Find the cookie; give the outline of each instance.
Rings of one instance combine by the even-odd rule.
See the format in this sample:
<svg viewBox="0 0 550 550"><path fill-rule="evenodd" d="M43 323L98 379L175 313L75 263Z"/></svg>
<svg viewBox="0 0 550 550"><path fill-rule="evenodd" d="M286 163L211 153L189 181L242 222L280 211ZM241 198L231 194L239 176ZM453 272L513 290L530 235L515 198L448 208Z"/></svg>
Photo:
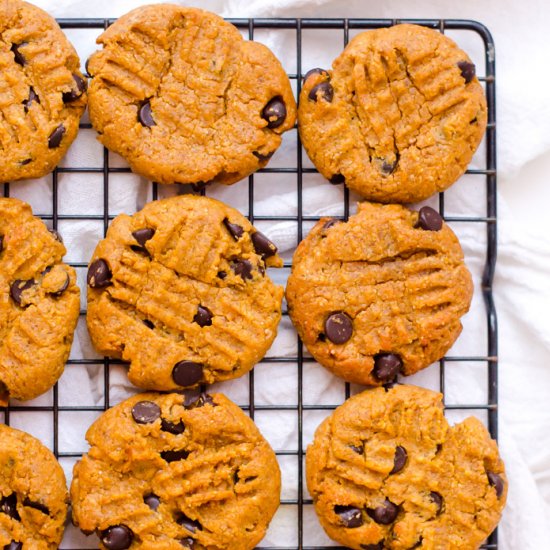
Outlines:
<svg viewBox="0 0 550 550"><path fill-rule="evenodd" d="M79 70L80 62L76 52L54 19L42 10L28 3L17 0L3 0L0 4L0 148L2 152L2 162L0 166L0 182L40 177L52 171L58 164L77 135L80 117L83 113L87 102L86 79Z"/></svg>
<svg viewBox="0 0 550 550"><path fill-rule="evenodd" d="M264 166L281 143L281 134L295 126L296 106L288 78L280 63L270 50L262 44L244 40L236 28L216 15L206 11L169 4L142 6L123 16L103 33L96 41L104 47L91 56L87 70L93 78L90 85L90 118L102 144L123 156L129 163L133 171L149 179L162 183L191 183L202 185L214 181L230 185Z"/></svg>
<svg viewBox="0 0 550 550"><path fill-rule="evenodd" d="M484 134L487 121L487 108L483 90L475 75L475 67L467 55L452 40L435 30L408 24L367 31L354 37L333 64L333 70L313 69L306 74L300 96L299 129L301 140L309 156L321 174L335 184L345 182L348 187L370 200L381 202L417 202L446 189L464 173Z"/></svg>
<svg viewBox="0 0 550 550"><path fill-rule="evenodd" d="M0 424L0 439L2 443L0 451L0 548L7 550L19 550L28 548L34 550L57 550L62 539L67 511L68 495L64 473L54 456L40 441L22 431Z"/></svg>
<svg viewBox="0 0 550 550"><path fill-rule="evenodd" d="M266 266L282 266L275 246L237 211L213 199L189 194L152 202L134 216L120 215L112 222L106 237L96 248L88 272L88 327L93 343L101 353L130 362L128 377L133 384L147 389L169 390L238 377L251 369L265 354L274 339L280 318L283 289L274 285L266 273Z"/></svg>
<svg viewBox="0 0 550 550"><path fill-rule="evenodd" d="M413 548L436 550L476 550L497 525L506 501L507 485L503 462L499 457L497 446L481 422L472 416L451 428L444 416L441 394L414 386L396 385L389 389L377 388L365 391L349 399L319 426L306 455L306 480L320 521L327 534L342 545L357 550L408 550Z"/></svg>
<svg viewBox="0 0 550 550"><path fill-rule="evenodd" d="M302 340L316 360L337 375L348 381L366 385L380 385L394 380L398 373L410 375L440 359L455 341L462 329L460 317L468 311L473 291L471 276L464 264L462 251L456 236L435 210L425 206L417 213L399 205L385 205L363 202L358 205L358 212L345 222L323 217L300 244L295 253L286 292L289 314Z"/></svg>
<svg viewBox="0 0 550 550"><path fill-rule="evenodd" d="M71 490L74 523L86 532L97 532L101 542L100 548L109 550L142 549L245 550L252 549L263 537L269 523L279 504L280 490L280 473L275 454L250 418L222 394L207 395L196 392L183 395L147 393L134 396L104 413L88 430L86 437L92 448L75 466Z"/></svg>
<svg viewBox="0 0 550 550"><path fill-rule="evenodd" d="M33 217L31 206L17 199L0 197L0 402L6 405L8 395L19 400L27 400L36 397L51 388L62 374L70 349L79 314L80 296L74 269L61 262L66 250L57 232L49 231L40 219Z"/></svg>

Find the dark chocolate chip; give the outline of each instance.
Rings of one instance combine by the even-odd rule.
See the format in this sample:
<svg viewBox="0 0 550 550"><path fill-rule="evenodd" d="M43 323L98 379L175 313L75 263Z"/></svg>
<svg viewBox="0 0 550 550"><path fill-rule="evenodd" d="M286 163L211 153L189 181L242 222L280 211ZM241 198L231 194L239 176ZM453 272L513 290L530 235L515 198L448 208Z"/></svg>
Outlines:
<svg viewBox="0 0 550 550"><path fill-rule="evenodd" d="M251 234L251 239L256 252L261 255L263 259L270 257L276 254L278 250L274 243L267 238L263 233L257 231Z"/></svg>
<svg viewBox="0 0 550 550"><path fill-rule="evenodd" d="M203 373L203 365L200 363L185 360L177 363L172 370L172 377L175 383L181 386L190 386L196 384L202 379Z"/></svg>
<svg viewBox="0 0 550 550"><path fill-rule="evenodd" d="M96 259L90 266L88 270L87 277L87 283L90 287L95 288L100 288L105 287L111 284L112 273L106 261L102 259Z"/></svg>
<svg viewBox="0 0 550 550"><path fill-rule="evenodd" d="M207 404L213 406L217 406L214 402L212 397L208 394L204 392L199 393L197 392L186 392L184 398L184 407L187 409L191 409L201 407Z"/></svg>
<svg viewBox="0 0 550 550"><path fill-rule="evenodd" d="M311 75L315 74L319 74L326 77L329 77L329 72L324 69L317 67L318 68L309 69L311 70L307 71L303 78L303 82L305 82Z"/></svg>
<svg viewBox="0 0 550 550"><path fill-rule="evenodd" d="M85 80L77 74L73 72L73 78L76 84L76 90L72 90L68 92L63 92L62 98L64 103L68 103L73 102L79 99L87 88L87 84Z"/></svg>
<svg viewBox="0 0 550 550"><path fill-rule="evenodd" d="M490 485L494 487L496 492L497 497L500 498L504 491L504 481L500 475L492 472L488 472L487 474Z"/></svg>
<svg viewBox="0 0 550 550"><path fill-rule="evenodd" d="M326 342L326 335L323 333L319 333L318 337L318 341L322 342Z"/></svg>
<svg viewBox="0 0 550 550"><path fill-rule="evenodd" d="M22 550L23 546L24 545L20 542L17 542L12 540L8 545L4 546L4 550Z"/></svg>
<svg viewBox="0 0 550 550"><path fill-rule="evenodd" d="M477 117L473 118L475 119L470 120L469 124L472 125L477 123L478 121Z"/></svg>
<svg viewBox="0 0 550 550"><path fill-rule="evenodd" d="M70 283L70 278L69 274L66 273L66 278L64 282L61 287L57 290L53 292L50 292L51 295L57 297L61 296L67 289Z"/></svg>
<svg viewBox="0 0 550 550"><path fill-rule="evenodd" d="M48 147L51 149L59 147L63 137L66 132L66 130L63 124L60 124L50 135L48 139Z"/></svg>
<svg viewBox="0 0 550 550"><path fill-rule="evenodd" d="M12 493L10 496L4 497L0 499L0 513L3 513L7 515L11 518L15 520L20 521L20 517L17 508L17 497L16 493Z"/></svg>
<svg viewBox="0 0 550 550"><path fill-rule="evenodd" d="M119 525L113 526L101 532L101 541L108 550L124 550L130 547L132 543L134 535L131 529L125 525Z"/></svg>
<svg viewBox="0 0 550 550"><path fill-rule="evenodd" d="M192 186L193 191L198 192L204 189L210 182L199 181L197 182L191 183L191 188Z"/></svg>
<svg viewBox="0 0 550 550"><path fill-rule="evenodd" d="M362 455L364 451L364 449L363 445L358 446L354 445L350 445L349 447L356 453Z"/></svg>
<svg viewBox="0 0 550 550"><path fill-rule="evenodd" d="M323 81L312 88L308 95L308 98L316 102L318 101L319 97L330 103L333 100L334 92L332 85L327 81Z"/></svg>
<svg viewBox="0 0 550 550"><path fill-rule="evenodd" d="M21 66L25 66L26 64L26 59L19 49L21 47L27 45L26 41L19 44L12 44L11 50L14 55L14 58L15 62Z"/></svg>
<svg viewBox="0 0 550 550"><path fill-rule="evenodd" d="M161 418L161 428L162 430L175 435L179 435L185 431L185 427L184 422L180 420L177 424L166 420Z"/></svg>
<svg viewBox="0 0 550 550"><path fill-rule="evenodd" d="M330 219L323 225L322 229L326 230L339 223L342 223L342 220L334 219Z"/></svg>
<svg viewBox="0 0 550 550"><path fill-rule="evenodd" d="M143 322L149 329L154 329L155 327L153 323L149 320L148 319L144 319Z"/></svg>
<svg viewBox="0 0 550 550"><path fill-rule="evenodd" d="M217 273L217 277L223 280L224 279L226 278L227 274L225 271L220 271Z"/></svg>
<svg viewBox="0 0 550 550"><path fill-rule="evenodd" d="M383 541L380 542L375 544L362 544L360 545L363 550L384 550L385 546Z"/></svg>
<svg viewBox="0 0 550 550"><path fill-rule="evenodd" d="M195 546L195 542L193 538L189 537L183 539L182 540L181 538L180 543L182 547L190 550L194 550Z"/></svg>
<svg viewBox="0 0 550 550"><path fill-rule="evenodd" d="M192 320L196 323L201 327L210 326L212 325L212 321L213 315L211 311L207 308L199 304L197 312Z"/></svg>
<svg viewBox="0 0 550 550"><path fill-rule="evenodd" d="M387 499L383 505L373 509L367 509L367 513L376 523L384 525L388 525L394 522L397 517L399 511L399 507Z"/></svg>
<svg viewBox="0 0 550 550"><path fill-rule="evenodd" d="M442 495L436 492L430 492L430 497L435 504L436 504L437 510L436 515L438 515L442 512L444 503L444 500Z"/></svg>
<svg viewBox="0 0 550 550"><path fill-rule="evenodd" d="M153 237L155 233L155 229L149 228L143 228L133 232L132 235L137 242L143 247L147 241Z"/></svg>
<svg viewBox="0 0 550 550"><path fill-rule="evenodd" d="M132 416L136 423L141 424L147 424L155 422L159 418L161 414L161 410L159 406L155 403L151 401L144 400L137 403L132 409Z"/></svg>
<svg viewBox="0 0 550 550"><path fill-rule="evenodd" d="M354 528L359 527L363 524L363 520L361 511L358 507L350 506L337 505L334 507L334 511L340 518L342 525L347 528Z"/></svg>
<svg viewBox="0 0 550 550"><path fill-rule="evenodd" d="M33 279L31 279L26 281L22 280L17 280L12 283L10 287L10 295L14 302L21 306L22 293L36 284L36 281Z"/></svg>
<svg viewBox="0 0 550 550"><path fill-rule="evenodd" d="M90 74L89 67L90 58L87 58L85 62L85 72L88 77L92 78L93 76L94 75Z"/></svg>
<svg viewBox="0 0 550 550"><path fill-rule="evenodd" d="M329 180L330 183L334 185L345 183L345 176L341 174L334 174Z"/></svg>
<svg viewBox="0 0 550 550"><path fill-rule="evenodd" d="M151 127L157 125L153 118L152 113L151 107L149 98L142 105L139 110L138 115L139 122L146 127Z"/></svg>
<svg viewBox="0 0 550 550"><path fill-rule="evenodd" d="M393 468L390 472L390 476L391 475L398 473L404 468L407 461L408 455L406 450L403 446L398 446L395 451L394 460L394 464Z"/></svg>
<svg viewBox="0 0 550 550"><path fill-rule="evenodd" d="M135 252L142 255L143 256L151 259L151 255L149 251L144 247L136 245L130 245L130 249Z"/></svg>
<svg viewBox="0 0 550 550"><path fill-rule="evenodd" d="M225 226L234 239L236 241L237 241L241 238L244 233L244 231L243 227L237 224L231 223L226 217L223 221L223 222Z"/></svg>
<svg viewBox="0 0 550 550"><path fill-rule="evenodd" d="M381 170L384 175L390 175L394 172L396 168L398 163L398 159L396 159L392 162L388 162L387 160L383 160L383 161L381 165Z"/></svg>
<svg viewBox="0 0 550 550"><path fill-rule="evenodd" d="M28 99L23 101L24 109L25 113L27 113L31 106L33 102L40 104L40 100L38 95L36 93L32 87L30 87Z"/></svg>
<svg viewBox="0 0 550 550"><path fill-rule="evenodd" d="M57 230L53 229L49 229L50 234L51 233L55 240L56 240L61 243L63 243L63 239L61 235Z"/></svg>
<svg viewBox="0 0 550 550"><path fill-rule="evenodd" d="M267 104L262 111L262 118L268 122L268 128L274 129L282 125L286 117L287 113L286 107L281 97L278 96L270 100Z"/></svg>
<svg viewBox="0 0 550 550"><path fill-rule="evenodd" d="M375 355L373 373L378 380L388 382L392 381L400 371L403 365L401 358L397 354L389 353L383 353Z"/></svg>
<svg viewBox="0 0 550 550"><path fill-rule="evenodd" d="M19 165L22 166L28 165L28 164L32 162L33 159L32 158L28 158L19 162Z"/></svg>
<svg viewBox="0 0 550 550"><path fill-rule="evenodd" d="M330 341L336 344L343 344L351 338L353 331L353 323L350 317L345 312L334 312L329 316L325 322L324 331Z"/></svg>
<svg viewBox="0 0 550 550"><path fill-rule="evenodd" d="M38 510L44 514L49 515L50 511L48 507L40 503L31 501L29 498L25 498L23 505Z"/></svg>
<svg viewBox="0 0 550 550"><path fill-rule="evenodd" d="M457 63L457 65L461 72L462 77L464 78L466 83L470 83L474 78L476 74L476 68L474 64L468 61L461 61Z"/></svg>
<svg viewBox="0 0 550 550"><path fill-rule="evenodd" d="M273 155L275 151L270 152L264 155L265 154L262 154L258 151L253 151L252 154L261 162L265 162L269 160Z"/></svg>
<svg viewBox="0 0 550 550"><path fill-rule="evenodd" d="M247 260L232 260L230 264L235 274L240 276L243 280L248 279L252 279L252 271L253 267L251 263Z"/></svg>
<svg viewBox="0 0 550 550"><path fill-rule="evenodd" d="M144 502L148 507L154 511L158 511L157 510L160 504L160 498L156 495L152 493L151 494L145 495L144 498Z"/></svg>
<svg viewBox="0 0 550 550"><path fill-rule="evenodd" d="M428 206L424 206L419 210L418 217L418 221L416 227L424 230L433 231L437 231L441 230L443 224L443 220L439 213L432 208Z"/></svg>
<svg viewBox="0 0 550 550"><path fill-rule="evenodd" d="M184 450L172 451L164 451L160 453L162 458L168 463L185 459L189 456L189 452Z"/></svg>
<svg viewBox="0 0 550 550"><path fill-rule="evenodd" d="M202 524L197 520L193 520L187 516L185 514L181 513L176 521L179 525L183 527L190 532L194 533L198 530L202 530Z"/></svg>
<svg viewBox="0 0 550 550"><path fill-rule="evenodd" d="M0 254L3 251L4 247L4 236L2 235L0 235Z"/></svg>

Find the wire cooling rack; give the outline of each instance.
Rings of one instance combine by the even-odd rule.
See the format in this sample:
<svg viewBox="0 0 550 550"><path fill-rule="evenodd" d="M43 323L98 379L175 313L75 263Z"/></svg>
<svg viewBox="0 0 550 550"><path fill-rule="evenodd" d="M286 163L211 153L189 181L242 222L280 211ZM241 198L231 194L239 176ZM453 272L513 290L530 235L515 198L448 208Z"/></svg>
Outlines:
<svg viewBox="0 0 550 550"><path fill-rule="evenodd" d="M479 79L485 88L488 105L488 123L485 139L474 159L476 166L469 169L459 185L469 186L483 197L456 208L452 189L430 200L461 237L461 227L469 226L487 246L476 284L476 291L487 318L476 320L483 330L474 329L476 336L465 353L452 353L425 371L429 374L407 379L445 392L446 415L458 419L471 414L479 416L496 439L498 423L497 398L497 320L492 291L497 249L496 182L495 61L494 44L489 30L479 22L460 20L324 19L229 19L246 38L262 41L268 37L284 47L286 53L277 52L287 71L296 95L301 91L301 76L319 63L314 51L315 44L332 44L336 56L354 35L364 30L390 26L403 22L421 24L452 36L476 61ZM306 446L319 422L346 398L360 389L335 379L317 367L294 333L285 311L279 332L293 343L292 352L279 353L277 341L259 368L238 381L221 386L257 423L274 447L283 470L283 490L281 506L260 548L266 550L339 548L325 537L315 517L311 500L304 483L304 454ZM92 356L72 354L62 380L46 396L27 403L14 403L2 410L5 423L16 427L36 424L33 433L48 445L59 459L70 480L73 465L87 449L83 434L91 422L105 410L125 397L116 389L124 368L122 362ZM287 222L295 227L296 245L320 216L309 213L304 194L311 184L327 186L327 194L335 189L319 177L303 151L295 128L285 135L288 155L277 162L277 152L269 166L232 187L247 200L249 220L261 227ZM130 174L129 168L103 148L101 166L81 165L67 160L45 180L52 197L51 206L33 204L34 210L51 228L63 230L72 223L87 222L100 224L99 238L114 217L111 199L114 174ZM92 177L102 178L103 201L99 211L67 212L64 178L70 176L72 185L86 185L86 180ZM295 195L295 206L288 215L274 215L258 209L258 193L267 186L275 194L272 177L291 179ZM469 372L476 371L484 380L484 394L479 403L471 403L470 398L448 399L450 385L456 385L459 364ZM75 34L89 33L88 53L94 50L95 37L114 21L106 19L63 19L58 22L73 41ZM78 370L84 369L98 380L99 397L93 404L80 399L80 389L76 384ZM97 538L84 536L69 524L61 549L78 550L98 547ZM271 376L288 376L288 393L267 398ZM353 196L341 186L338 191L341 209L335 215L346 219L353 209ZM85 289L86 257L68 262L76 268L81 288ZM292 250L284 256L283 276L269 272L280 283L284 283L290 270ZM76 338L85 339L85 303L84 299ZM164 193L156 183L146 183L149 198L156 199ZM322 376L323 385L312 398L312 371ZM19 184L4 186L4 196L21 196ZM482 548L498 549L496 531ZM78 140L86 131L94 132L84 118ZM73 440L74 425L80 426L79 442ZM471 52L477 40L480 53L477 58ZM215 186L201 192L216 197ZM69 254L74 243L66 242ZM323 64L329 66L332 57ZM190 192L182 187L178 192Z"/></svg>

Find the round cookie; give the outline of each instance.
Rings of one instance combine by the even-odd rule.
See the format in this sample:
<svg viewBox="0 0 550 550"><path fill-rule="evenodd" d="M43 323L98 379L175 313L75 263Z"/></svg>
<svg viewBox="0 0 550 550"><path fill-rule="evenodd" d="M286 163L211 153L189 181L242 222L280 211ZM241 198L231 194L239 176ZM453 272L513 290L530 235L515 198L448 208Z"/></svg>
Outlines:
<svg viewBox="0 0 550 550"><path fill-rule="evenodd" d="M251 369L265 354L275 337L280 318L283 289L274 285L266 273L266 266L282 266L275 246L237 211L213 199L189 194L152 202L134 216L120 215L112 222L106 237L96 248L88 272L88 327L93 343L101 353L131 362L128 375L133 384L147 389L168 390L239 377Z"/></svg>
<svg viewBox="0 0 550 550"><path fill-rule="evenodd" d="M281 143L281 134L295 126L296 106L288 78L280 63L270 50L262 44L244 40L236 28L213 13L171 4L141 6L122 17L105 31L96 41L104 47L93 55L88 62L88 71L92 78L89 94L90 119L104 145L126 158L134 172L159 183L191 183L202 185L213 181L232 184L264 166Z"/></svg>
<svg viewBox="0 0 550 550"><path fill-rule="evenodd" d="M19 400L31 399L43 393L53 386L62 373L69 354L74 332L79 315L80 297L74 269L61 262L66 250L57 232L49 231L40 219L33 217L31 207L16 198L0 198L0 402L6 404L8 395Z"/></svg>
<svg viewBox="0 0 550 550"><path fill-rule="evenodd" d="M472 416L451 428L443 415L442 394L413 386L397 385L388 389L380 388L370 389L349 399L318 427L313 444L308 447L306 457L306 480L320 521L327 534L342 545L357 550L407 550L411 549L476 550L497 525L506 501L507 482L496 444L480 421Z"/></svg>
<svg viewBox="0 0 550 550"><path fill-rule="evenodd" d="M403 23L389 28L366 31L353 38L343 52L333 63L333 70L313 69L306 74L300 96L299 115L299 129L302 142L309 156L321 174L333 183L342 183L370 200L388 203L420 201L447 188L463 174L484 134L487 121L487 108L483 90L475 75L475 67L467 55L452 40L435 30Z"/></svg>
<svg viewBox="0 0 550 550"><path fill-rule="evenodd" d="M54 456L40 441L21 431L0 424L0 440L2 444L0 448L0 548L7 550L19 550L28 548L35 550L57 550L62 539L67 511L68 495L64 473Z"/></svg>
<svg viewBox="0 0 550 550"><path fill-rule="evenodd" d="M458 239L435 210L425 206L417 213L399 205L386 205L364 202L358 205L358 212L345 222L323 217L296 249L286 291L289 314L302 340L316 360L337 375L348 381L366 385L380 385L394 380L398 373L406 375L412 374L444 356L461 332L460 317L468 311L473 291L471 276L464 264L462 251Z"/></svg>
<svg viewBox="0 0 550 550"><path fill-rule="evenodd" d="M74 522L85 532L97 532L101 541L100 548L111 550L158 548L164 550L179 550L186 548L196 550L251 550L263 537L269 523L279 504L280 490L280 473L275 454L252 421L241 409L222 394L209 395L189 392L184 395L147 393L134 396L104 413L88 430L86 437L92 448L75 466L71 492Z"/></svg>
<svg viewBox="0 0 550 550"><path fill-rule="evenodd" d="M86 88L88 83L79 70L80 62L76 52L54 19L37 7L19 0L3 0L0 4L0 145L3 161L0 167L0 182L40 177L52 171L58 164L77 135L80 118L84 111L87 100Z"/></svg>

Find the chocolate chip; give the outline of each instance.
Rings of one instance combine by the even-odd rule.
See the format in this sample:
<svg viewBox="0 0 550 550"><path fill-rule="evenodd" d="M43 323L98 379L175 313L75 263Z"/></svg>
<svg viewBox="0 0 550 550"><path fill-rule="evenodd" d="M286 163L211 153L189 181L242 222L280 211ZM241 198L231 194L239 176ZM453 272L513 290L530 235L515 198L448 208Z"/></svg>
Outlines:
<svg viewBox="0 0 550 550"><path fill-rule="evenodd" d="M157 510L160 504L160 498L156 495L152 493L151 494L145 495L143 501L144 499L144 502L148 507L154 511L158 511Z"/></svg>
<svg viewBox="0 0 550 550"><path fill-rule="evenodd" d="M199 304L197 312L192 320L196 323L201 327L210 326L212 325L212 321L213 315L211 311L207 308Z"/></svg>
<svg viewBox="0 0 550 550"><path fill-rule="evenodd" d="M192 186L193 191L198 192L205 188L210 182L199 181L197 182L191 183L191 188Z"/></svg>
<svg viewBox="0 0 550 550"><path fill-rule="evenodd" d="M185 431L185 424L181 420L176 424L161 418L161 428L162 430L175 435L179 435Z"/></svg>
<svg viewBox="0 0 550 550"><path fill-rule="evenodd" d="M131 529L125 525L118 525L110 527L102 532L100 537L103 544L108 550L124 550L130 547L132 543L134 535Z"/></svg>
<svg viewBox="0 0 550 550"><path fill-rule="evenodd" d="M19 162L19 165L22 166L28 165L28 164L32 162L33 159L32 158L28 158Z"/></svg>
<svg viewBox="0 0 550 550"><path fill-rule="evenodd" d="M161 413L161 409L156 403L149 401L143 401L137 402L132 409L132 416L136 423L141 424L147 424L155 422L160 417Z"/></svg>
<svg viewBox="0 0 550 550"><path fill-rule="evenodd" d="M64 92L62 95L63 102L68 103L73 102L79 99L87 88L87 84L85 80L75 73L72 74L73 78L76 84L76 90L72 90L68 92Z"/></svg>
<svg viewBox="0 0 550 550"><path fill-rule="evenodd" d="M343 344L351 338L353 331L353 323L350 317L345 312L335 312L330 314L325 323L325 332L329 340L335 344Z"/></svg>
<svg viewBox="0 0 550 550"><path fill-rule="evenodd" d="M56 240L61 243L63 243L63 239L61 235L57 230L53 229L49 229L49 231L54 238Z"/></svg>
<svg viewBox="0 0 550 550"><path fill-rule="evenodd" d="M15 520L20 521L20 517L17 508L17 497L16 493L12 493L10 496L4 497L0 499L0 513L3 513L7 515L11 518Z"/></svg>
<svg viewBox="0 0 550 550"><path fill-rule="evenodd" d="M373 374L378 380L388 382L394 379L400 371L403 365L401 359L397 354L389 353L382 353L374 356L374 363Z"/></svg>
<svg viewBox="0 0 550 550"><path fill-rule="evenodd" d="M12 44L11 50L14 55L14 58L15 62L21 66L25 66L26 64L26 59L22 53L19 50L20 47L27 45L27 42L23 42L19 44Z"/></svg>
<svg viewBox="0 0 550 550"><path fill-rule="evenodd" d="M334 174L329 180L330 183L334 185L345 183L345 176L341 174Z"/></svg>
<svg viewBox="0 0 550 550"><path fill-rule="evenodd" d="M406 450L403 446L398 446L395 451L394 460L394 464L393 468L390 472L390 476L391 475L398 473L403 469L407 461L408 455Z"/></svg>
<svg viewBox="0 0 550 550"><path fill-rule="evenodd" d="M340 518L340 520L343 525L348 528L354 528L359 527L363 524L363 520L361 510L353 506L347 506L337 505L334 507L334 511Z"/></svg>
<svg viewBox="0 0 550 550"><path fill-rule="evenodd" d="M424 206L419 210L418 217L418 221L415 227L430 231L437 231L441 230L443 222L442 218L438 212L432 208L428 206Z"/></svg>
<svg viewBox="0 0 550 550"><path fill-rule="evenodd" d="M172 377L175 383L181 386L190 386L196 384L202 379L203 373L203 365L200 363L185 360L177 363L172 370Z"/></svg>
<svg viewBox="0 0 550 550"><path fill-rule="evenodd" d="M149 320L148 319L144 319L143 322L149 329L154 329L155 327L153 323Z"/></svg>
<svg viewBox="0 0 550 550"><path fill-rule="evenodd" d="M252 279L252 271L253 267L251 263L247 260L231 260L230 264L235 274L240 276L243 280L248 279Z"/></svg>
<svg viewBox="0 0 550 550"><path fill-rule="evenodd" d="M187 409L191 409L201 407L207 404L213 406L217 406L214 402L212 397L208 394L204 392L199 393L197 392L186 392L184 396L184 407Z"/></svg>
<svg viewBox="0 0 550 550"><path fill-rule="evenodd" d="M23 505L38 510L44 514L49 515L50 511L48 507L40 503L31 501L29 498L25 498Z"/></svg>
<svg viewBox="0 0 550 550"><path fill-rule="evenodd" d="M2 235L0 235L0 254L3 251L4 247L4 236Z"/></svg>
<svg viewBox="0 0 550 550"><path fill-rule="evenodd" d="M143 247L145 243L153 237L155 233L155 229L151 228L142 228L144 229L139 229L133 232L132 231L132 235L137 242Z"/></svg>
<svg viewBox="0 0 550 550"><path fill-rule="evenodd" d="M263 233L257 231L251 234L251 238L255 251L264 259L273 256L277 253L277 248L274 243L267 238Z"/></svg>
<svg viewBox="0 0 550 550"><path fill-rule="evenodd" d="M430 492L430 497L435 504L436 504L437 510L436 515L438 515L442 512L444 503L444 500L442 495L436 492Z"/></svg>
<svg viewBox="0 0 550 550"><path fill-rule="evenodd" d="M326 77L329 77L329 72L324 69L320 68L316 67L318 68L309 69L311 70L307 71L303 78L303 82L305 82L311 75L315 74L319 74Z"/></svg>
<svg viewBox="0 0 550 550"><path fill-rule="evenodd" d="M387 160L383 160L380 168L383 174L386 175L390 175L394 172L396 168L398 163L398 159L396 159L392 162L388 162Z"/></svg>
<svg viewBox="0 0 550 550"><path fill-rule="evenodd" d="M90 287L95 288L100 288L105 287L111 284L112 273L106 261L102 259L96 259L90 266L88 270L87 277L87 283Z"/></svg>
<svg viewBox="0 0 550 550"><path fill-rule="evenodd" d="M262 154L258 151L253 151L252 154L261 162L265 162L269 160L273 155L275 151L270 152L264 155L265 154Z"/></svg>
<svg viewBox="0 0 550 550"><path fill-rule="evenodd" d="M141 246L135 245L130 245L130 249L135 252L145 257L150 258L151 258L151 255L149 251L145 248Z"/></svg>
<svg viewBox="0 0 550 550"><path fill-rule="evenodd" d="M319 97L330 103L333 100L334 92L332 85L328 81L323 81L312 88L308 95L308 98L316 102L318 101Z"/></svg>
<svg viewBox="0 0 550 550"><path fill-rule="evenodd" d="M63 137L66 132L66 130L63 124L60 124L50 135L48 139L48 147L51 149L59 147Z"/></svg>
<svg viewBox="0 0 550 550"><path fill-rule="evenodd" d="M286 117L287 113L286 107L281 97L279 96L270 100L267 104L262 111L262 118L268 122L267 127L273 129L278 127L282 125Z"/></svg>
<svg viewBox="0 0 550 550"><path fill-rule="evenodd" d="M164 451L160 453L161 457L168 463L172 462L186 459L189 455L189 451L181 450L175 451L169 450L171 451Z"/></svg>
<svg viewBox="0 0 550 550"><path fill-rule="evenodd" d="M33 279L31 279L26 281L22 280L17 280L12 283L10 287L10 295L11 297L17 305L21 305L22 293L36 284L36 281Z"/></svg>
<svg viewBox="0 0 550 550"><path fill-rule="evenodd" d="M223 222L225 226L234 239L236 241L237 241L241 238L244 233L244 231L243 227L237 224L231 223L226 217L223 221Z"/></svg>
<svg viewBox="0 0 550 550"><path fill-rule="evenodd" d="M457 63L457 65L461 72L461 76L464 78L466 83L470 83L476 75L476 69L474 64L468 61L461 61Z"/></svg>
<svg viewBox="0 0 550 550"><path fill-rule="evenodd" d="M188 517L185 514L181 513L176 521L179 525L183 527L190 532L194 534L197 530L202 530L202 526L198 520L193 520Z"/></svg>
<svg viewBox="0 0 550 550"><path fill-rule="evenodd" d="M157 125L152 116L152 112L149 98L142 105L139 110L138 115L139 122L146 127L151 127Z"/></svg>
<svg viewBox="0 0 550 550"><path fill-rule="evenodd" d="M324 230L328 229L339 223L342 223L342 220L335 219L331 219L326 222L325 223L322 228Z"/></svg>
<svg viewBox="0 0 550 550"><path fill-rule="evenodd" d="M85 62L85 72L88 77L92 78L93 76L94 75L90 74L89 67L90 58L87 58Z"/></svg>
<svg viewBox="0 0 550 550"><path fill-rule="evenodd" d="M394 522L397 517L399 511L399 507L387 499L383 505L373 509L367 509L367 513L376 523L384 525L388 525Z"/></svg>
<svg viewBox="0 0 550 550"><path fill-rule="evenodd" d="M4 550L22 550L23 546L24 545L20 542L17 542L12 540L8 545L4 546Z"/></svg>
<svg viewBox="0 0 550 550"><path fill-rule="evenodd" d="M349 447L356 453L362 455L364 451L364 449L363 445L359 446L351 445Z"/></svg>
<svg viewBox="0 0 550 550"><path fill-rule="evenodd" d="M195 546L195 542L193 538L189 537L183 539L182 540L181 538L180 543L182 547L190 550L194 550Z"/></svg>
<svg viewBox="0 0 550 550"><path fill-rule="evenodd" d="M66 278L62 286L56 291L48 293L53 296L58 297L62 295L67 289L70 283L70 278L69 274L65 273L66 277Z"/></svg>
<svg viewBox="0 0 550 550"><path fill-rule="evenodd" d="M217 277L223 280L224 279L226 278L227 274L225 271L220 271L217 273Z"/></svg>
<svg viewBox="0 0 550 550"><path fill-rule="evenodd" d="M326 335L323 333L319 333L318 336L318 341L322 342L326 342Z"/></svg>
<svg viewBox="0 0 550 550"><path fill-rule="evenodd" d="M375 544L362 544L360 545L363 550L384 550L385 546L383 541L380 542Z"/></svg>
<svg viewBox="0 0 550 550"><path fill-rule="evenodd" d="M504 481L500 475L492 472L488 472L487 474L490 485L494 487L496 492L497 498L501 497L504 491Z"/></svg>
<svg viewBox="0 0 550 550"><path fill-rule="evenodd" d="M40 104L40 100L38 95L37 95L32 87L30 87L28 99L23 101L24 109L25 113L27 113L31 106L33 102Z"/></svg>

